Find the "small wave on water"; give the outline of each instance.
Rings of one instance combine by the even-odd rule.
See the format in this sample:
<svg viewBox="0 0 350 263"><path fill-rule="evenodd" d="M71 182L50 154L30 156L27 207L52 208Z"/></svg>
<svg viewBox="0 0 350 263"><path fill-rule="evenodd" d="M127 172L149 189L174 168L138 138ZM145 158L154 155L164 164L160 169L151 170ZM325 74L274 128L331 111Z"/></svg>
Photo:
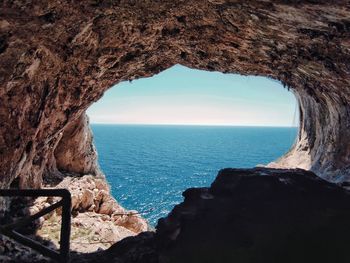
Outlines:
<svg viewBox="0 0 350 263"><path fill-rule="evenodd" d="M231 127L209 126L178 126L136 125L96 125L92 125L96 147L98 151L100 166L111 186L112 193L119 203L128 209L136 210L142 213L152 226L156 225L158 219L167 215L174 206L183 200L182 193L185 189L192 187L209 187L220 169L229 167L244 168L254 167L258 164L266 164L278 158L289 150L295 139L297 132L297 128L266 127Z"/></svg>

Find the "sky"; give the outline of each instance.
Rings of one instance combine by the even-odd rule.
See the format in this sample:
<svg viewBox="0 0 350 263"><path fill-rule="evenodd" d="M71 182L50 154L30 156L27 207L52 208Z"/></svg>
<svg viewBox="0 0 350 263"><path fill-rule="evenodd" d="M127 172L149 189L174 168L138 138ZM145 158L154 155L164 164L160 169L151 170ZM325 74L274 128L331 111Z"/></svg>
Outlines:
<svg viewBox="0 0 350 263"><path fill-rule="evenodd" d="M176 65L152 77L139 79L129 82L122 82L110 88L99 101L90 106L87 112L91 123L118 124L169 124L192 125L222 125L245 126L285 126L289 127L298 125L297 103L294 94L283 87L280 82L263 77L251 76L244 76L236 74L225 74L217 72L210 72L191 69L180 65Z"/></svg>

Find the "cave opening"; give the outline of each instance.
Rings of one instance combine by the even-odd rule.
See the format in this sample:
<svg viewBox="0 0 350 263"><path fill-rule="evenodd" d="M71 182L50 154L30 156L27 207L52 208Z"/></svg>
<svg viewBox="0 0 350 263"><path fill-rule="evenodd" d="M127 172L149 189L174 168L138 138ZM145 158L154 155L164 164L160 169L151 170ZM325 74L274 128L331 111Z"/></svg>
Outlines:
<svg viewBox="0 0 350 263"><path fill-rule="evenodd" d="M346 1L290 1L209 1L98 1L83 5L78 1L36 1L6 1L2 7L0 47L1 65L0 113L1 119L0 145L1 187L40 188L55 175L63 179L59 186L72 190L73 217L73 246L82 241L90 240L91 245L97 237L113 245L120 237L117 227L112 227L112 221L134 229L135 222L118 215L124 213L109 196L108 185L98 175L95 155L85 111L94 102L114 83L154 75L177 63L198 69L265 76L278 80L292 89L300 105L300 126L297 141L293 148L271 167L308 169L329 182L350 184L350 140L349 37L349 6ZM272 193L276 194L277 206L272 206L269 199L266 203L270 212L264 211L265 221L272 225L264 228L264 236L271 237L271 240L249 238L252 228L261 222L251 222L242 230L247 217L246 209L238 213L236 208L226 217L216 213L196 214L202 219L208 216L212 221L195 221L190 224L173 220L170 231L158 231L157 242L165 232L172 238L182 232L202 226L201 232L187 234L194 242L186 244L192 255L197 256L197 250L206 261L219 262L216 255L226 255L213 249L212 244L224 244L224 251L237 256L228 262L240 261L242 249L248 248L242 258L250 260L252 255L259 257L253 262L272 261L283 262L304 259L308 261L316 260L315 255L323 262L334 261L334 257L349 259L346 246L349 236L348 221L343 215L349 211L347 198L340 197L333 184L334 195L328 191L330 185L323 182L322 190L308 201L305 192L313 193L322 180L311 179L309 187L303 183L288 186L296 195L291 197L288 202L281 202L281 196L285 191L275 192L268 189L249 201L252 206L250 219L259 219L254 204ZM298 224L294 229L289 223L294 217L307 232L295 240L296 249L273 232L275 223L286 223L284 239L290 241L300 229ZM244 224L232 224L231 232L225 223L226 218L242 218ZM252 252L250 245L262 240L258 251ZM201 240L212 240L206 246L194 248ZM93 234L74 231L90 228L97 230ZM221 243L218 234L233 234ZM7 209L8 202L1 202L0 209ZM44 207L50 200L45 200L37 207ZM257 189L264 190L258 182L252 193ZM261 251L271 252L271 256L261 255ZM174 255L186 255L183 249ZM96 254L97 261L102 262L100 254ZM276 185L286 187L283 180ZM305 256L305 248L313 252ZM289 208L298 203L294 212ZM204 252L214 252L212 258ZM345 210L334 213L340 206ZM131 260L126 262L135 262L134 252ZM302 213L298 206L306 208ZM94 225L106 219L104 224ZM310 238L311 231L317 234ZM79 176L69 178L72 173ZM197 234L203 232L203 239ZM125 244L119 250L125 251ZM232 246L240 245L233 251ZM333 215L341 219L341 223Z"/></svg>
<svg viewBox="0 0 350 263"><path fill-rule="evenodd" d="M288 152L295 142L298 131L299 119L299 105L294 94L277 81L264 77L222 73L191 69L180 65L176 65L152 77L117 84L106 92L102 98L87 110L99 158L99 164L109 183L114 197L124 208L138 210L148 221L153 228L156 224L158 219L167 215L174 206L182 200L181 194L186 189L192 187L208 187L220 169L231 167L247 168L271 164L280 157Z"/></svg>

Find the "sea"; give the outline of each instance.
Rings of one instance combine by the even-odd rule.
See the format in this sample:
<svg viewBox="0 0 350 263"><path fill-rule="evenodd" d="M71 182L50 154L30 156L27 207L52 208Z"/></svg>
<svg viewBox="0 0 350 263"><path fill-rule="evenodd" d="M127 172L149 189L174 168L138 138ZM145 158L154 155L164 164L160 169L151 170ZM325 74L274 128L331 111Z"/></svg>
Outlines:
<svg viewBox="0 0 350 263"><path fill-rule="evenodd" d="M140 212L148 221L151 226L155 226L158 219L167 215L175 205L183 201L182 192L188 188L195 187L208 187L212 183L220 169L227 168L248 168L266 164L277 159L289 150L295 141L297 131L297 127L249 127L227 126L199 126L177 125L121 125L91 124L92 128L100 166L111 186L112 194L123 207Z"/></svg>

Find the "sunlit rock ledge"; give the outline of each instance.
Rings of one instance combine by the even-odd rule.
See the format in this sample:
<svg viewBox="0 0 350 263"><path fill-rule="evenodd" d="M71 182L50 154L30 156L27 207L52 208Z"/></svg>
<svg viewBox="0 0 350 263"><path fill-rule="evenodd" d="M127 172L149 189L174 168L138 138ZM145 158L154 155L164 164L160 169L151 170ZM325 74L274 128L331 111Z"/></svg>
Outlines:
<svg viewBox="0 0 350 263"><path fill-rule="evenodd" d="M68 189L71 193L72 199L71 250L74 252L83 253L92 252L108 248L113 244L126 237L136 235L149 229L146 220L141 217L136 211L129 211L120 206L111 195L109 187L104 178L97 178L90 175L86 175L82 177L65 177L63 181L54 188ZM53 243L58 249L59 245L59 237L61 221L60 214L60 210L47 216L36 232L37 236ZM29 210L32 214L53 203L58 201L59 198L47 198L42 197L36 199L34 204Z"/></svg>

